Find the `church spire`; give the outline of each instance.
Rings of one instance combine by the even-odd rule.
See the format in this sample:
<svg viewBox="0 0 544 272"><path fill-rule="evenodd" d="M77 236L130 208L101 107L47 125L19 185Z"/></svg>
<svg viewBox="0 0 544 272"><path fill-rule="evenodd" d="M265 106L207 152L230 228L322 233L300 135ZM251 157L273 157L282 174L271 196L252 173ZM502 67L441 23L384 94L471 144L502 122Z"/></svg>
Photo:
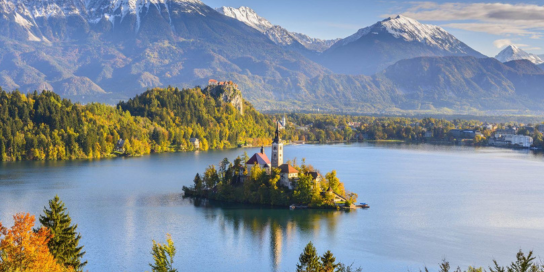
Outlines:
<svg viewBox="0 0 544 272"><path fill-rule="evenodd" d="M273 141L273 143L280 143L281 140L279 136L279 120L277 123L277 127L275 133L275 137Z"/></svg>

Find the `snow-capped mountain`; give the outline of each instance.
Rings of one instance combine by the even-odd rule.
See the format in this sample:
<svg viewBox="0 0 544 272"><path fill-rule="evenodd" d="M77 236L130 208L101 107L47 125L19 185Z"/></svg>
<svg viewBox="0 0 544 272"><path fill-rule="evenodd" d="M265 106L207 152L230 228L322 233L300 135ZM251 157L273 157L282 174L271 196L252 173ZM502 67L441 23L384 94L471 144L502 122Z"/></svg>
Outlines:
<svg viewBox="0 0 544 272"><path fill-rule="evenodd" d="M515 45L509 45L509 46L502 50L495 58L504 63L504 62L508 62L514 60L524 60L522 59L528 60L532 62L537 65L543 64L544 62L540 57L534 54L528 53L523 50Z"/></svg>
<svg viewBox="0 0 544 272"><path fill-rule="evenodd" d="M338 73L359 74L373 74L398 61L404 59L426 56L466 56L485 57L485 56L471 48L443 29L438 26L423 24L413 19L400 15L388 18L373 25L361 29L354 34L337 42L322 55L322 63L330 69Z"/></svg>
<svg viewBox="0 0 544 272"><path fill-rule="evenodd" d="M198 14L204 16L209 13L215 11L198 0L70 0L51 0L47 1L27 0L23 1L13 0L1 0L0 5L0 21L4 21L6 26L2 31L12 37L32 41L42 41L47 42L57 40L71 40L83 37L92 29L99 31L109 31L116 28L123 31L128 30L134 34L139 32L144 17L153 17L157 15L167 22L172 30L175 30L175 17L179 18L181 14Z"/></svg>
<svg viewBox="0 0 544 272"><path fill-rule="evenodd" d="M183 86L201 84L211 78L229 78L241 84L250 79L242 77L242 73L279 80L283 77L294 77L302 74L311 77L328 73L327 69L298 54L288 51L273 43L259 31L239 21L223 15L198 0L0 0L0 63L0 86L8 90L18 89L25 92L40 89L49 89L64 95L95 95L136 93L145 88L169 85Z"/></svg>
<svg viewBox="0 0 544 272"><path fill-rule="evenodd" d="M227 7L216 8L217 11L227 16L238 20L258 30L270 38L275 43L287 47L294 47L296 48L301 45L305 48L314 51L321 52L327 49L340 39L330 40L323 40L315 38L312 38L304 34L291 32L280 26L274 25L266 19L260 16L253 10L251 8L243 6L239 8Z"/></svg>
<svg viewBox="0 0 544 272"><path fill-rule="evenodd" d="M223 7L215 9L220 13L224 15L238 20L258 30L263 33L274 26L274 25L264 18L258 15L255 11L248 7L243 6L239 8L227 7L223 6Z"/></svg>

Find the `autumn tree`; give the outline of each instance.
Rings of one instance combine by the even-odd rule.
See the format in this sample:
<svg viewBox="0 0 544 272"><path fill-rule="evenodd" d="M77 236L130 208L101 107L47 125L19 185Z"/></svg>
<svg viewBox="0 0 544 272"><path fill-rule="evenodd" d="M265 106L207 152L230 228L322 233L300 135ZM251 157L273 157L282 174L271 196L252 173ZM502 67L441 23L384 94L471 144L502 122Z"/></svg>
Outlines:
<svg viewBox="0 0 544 272"><path fill-rule="evenodd" d="M167 235L167 240L166 244L157 243L153 239L152 253L154 261L154 264L149 264L151 267L153 272L177 272L177 269L174 269L173 266L174 258L176 251L175 247L170 235Z"/></svg>
<svg viewBox="0 0 544 272"><path fill-rule="evenodd" d="M212 189L219 181L219 176L216 169L214 165L210 165L206 170L204 174L203 180L205 184L208 189Z"/></svg>
<svg viewBox="0 0 544 272"><path fill-rule="evenodd" d="M0 238L2 238L0 242L0 272L35 272L39 271L58 272L64 272L75 271L70 267L66 267L56 261L54 257L49 251L48 243L51 236L49 229L43 227L35 231L31 230L34 225L35 217L28 214L21 213L14 216L14 224L12 228L8 229L2 226L0 221Z"/></svg>
<svg viewBox="0 0 544 272"><path fill-rule="evenodd" d="M59 263L65 266L70 266L78 271L82 271L82 268L88 263L81 260L84 255L83 246L79 246L79 242L81 238L80 234L76 232L77 228L77 225L72 225L71 219L64 204L57 195L51 200L49 202L49 208L44 207L43 215L40 216L39 220L43 227L49 229L50 237L48 243L49 251Z"/></svg>

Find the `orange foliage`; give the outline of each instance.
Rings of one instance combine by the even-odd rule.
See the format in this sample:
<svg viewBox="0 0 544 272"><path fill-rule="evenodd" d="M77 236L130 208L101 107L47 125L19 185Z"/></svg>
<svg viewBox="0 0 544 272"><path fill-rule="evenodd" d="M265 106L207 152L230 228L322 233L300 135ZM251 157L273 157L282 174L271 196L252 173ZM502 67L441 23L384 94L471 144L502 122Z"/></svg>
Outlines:
<svg viewBox="0 0 544 272"><path fill-rule="evenodd" d="M64 272L75 271L71 268L67 268L57 263L49 251L47 244L50 238L50 233L48 229L43 227L36 232L32 230L35 221L35 217L28 214L20 213L14 216L14 224L11 229L7 229L0 224L0 238L4 238L0 242L0 271L40 272L44 271L57 272Z"/></svg>

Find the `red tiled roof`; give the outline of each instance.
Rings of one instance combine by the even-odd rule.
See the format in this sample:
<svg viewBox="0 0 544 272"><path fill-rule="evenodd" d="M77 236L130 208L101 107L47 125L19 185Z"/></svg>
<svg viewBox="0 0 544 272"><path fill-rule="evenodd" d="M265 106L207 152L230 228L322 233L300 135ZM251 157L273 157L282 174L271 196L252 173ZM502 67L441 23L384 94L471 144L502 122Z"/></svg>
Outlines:
<svg viewBox="0 0 544 272"><path fill-rule="evenodd" d="M287 164L283 164L278 167L281 171L281 173L286 173L290 174L294 173L298 173L298 170L291 166L292 165Z"/></svg>
<svg viewBox="0 0 544 272"><path fill-rule="evenodd" d="M272 164L266 154L262 153L256 153L245 163L251 165L252 165L256 163L260 165L267 164Z"/></svg>

